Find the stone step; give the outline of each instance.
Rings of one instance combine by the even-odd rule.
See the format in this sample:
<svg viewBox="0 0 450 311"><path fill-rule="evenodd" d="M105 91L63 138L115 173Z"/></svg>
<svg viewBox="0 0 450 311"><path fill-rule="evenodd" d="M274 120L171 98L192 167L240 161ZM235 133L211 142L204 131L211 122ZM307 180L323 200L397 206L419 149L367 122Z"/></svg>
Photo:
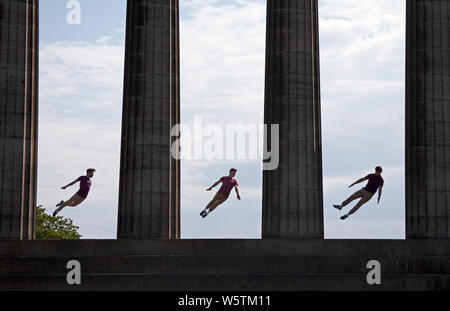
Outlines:
<svg viewBox="0 0 450 311"><path fill-rule="evenodd" d="M161 290L184 291L199 290L203 291L212 290L218 291L247 290L267 291L296 290L318 291L323 290L436 290L450 290L450 275L420 275L410 274L406 275L390 274L382 274L381 284L368 285L365 274L332 274L328 273L312 274L266 274L262 275L234 274L217 275L181 274L156 275L150 274L108 274L82 274L80 285L67 285L65 274L54 274L43 277L39 275L15 276L0 276L0 290L116 290Z"/></svg>
<svg viewBox="0 0 450 311"><path fill-rule="evenodd" d="M83 273L141 273L164 274L231 274L312 273L367 273L366 264L373 259L380 261L382 273L411 274L450 274L450 256L419 256L397 257L370 257L366 256L356 257L332 256L276 256L272 255L264 256L241 256L231 255L217 256L147 255L145 256L83 257L0 257L0 275L21 274L32 274L39 273L43 274L62 273L67 271L66 266L67 262L73 259L80 261Z"/></svg>
<svg viewBox="0 0 450 311"><path fill-rule="evenodd" d="M13 256L57 257L62 255L83 257L92 256L106 257L128 255L231 255L252 255L256 256L277 255L343 256L358 256L362 255L387 257L392 256L450 256L450 239L444 240L431 239L427 240L327 240L259 239L184 239L178 240L154 239L152 240L76 240L54 241L32 241L0 240L0 256Z"/></svg>

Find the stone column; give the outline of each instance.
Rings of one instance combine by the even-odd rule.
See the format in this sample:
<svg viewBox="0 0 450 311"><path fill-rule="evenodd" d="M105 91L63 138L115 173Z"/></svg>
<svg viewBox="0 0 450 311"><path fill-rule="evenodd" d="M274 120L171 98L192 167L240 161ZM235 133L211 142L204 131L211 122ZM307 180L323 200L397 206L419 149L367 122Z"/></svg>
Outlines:
<svg viewBox="0 0 450 311"><path fill-rule="evenodd" d="M171 157L171 146L176 137L171 137L171 128L180 122L179 89L179 45L178 0L128 0L127 11L123 111L118 224L118 238L136 238L140 239L159 238L179 238L180 232L180 162Z"/></svg>
<svg viewBox="0 0 450 311"><path fill-rule="evenodd" d="M38 99L37 95L38 67L38 0L0 0L0 163L0 239L34 239L35 235L36 179L37 157L37 117Z"/></svg>
<svg viewBox="0 0 450 311"><path fill-rule="evenodd" d="M280 137L279 146L279 165L277 169L263 171L263 201L262 238L323 238L322 170L320 105L318 19L318 7L317 0L268 0L267 17L265 102L264 115L265 124L279 124Z"/></svg>
<svg viewBox="0 0 450 311"><path fill-rule="evenodd" d="M446 0L407 0L406 71L406 160L405 164L406 190L406 238L431 238L446 239L450 238L450 23L450 2Z"/></svg>

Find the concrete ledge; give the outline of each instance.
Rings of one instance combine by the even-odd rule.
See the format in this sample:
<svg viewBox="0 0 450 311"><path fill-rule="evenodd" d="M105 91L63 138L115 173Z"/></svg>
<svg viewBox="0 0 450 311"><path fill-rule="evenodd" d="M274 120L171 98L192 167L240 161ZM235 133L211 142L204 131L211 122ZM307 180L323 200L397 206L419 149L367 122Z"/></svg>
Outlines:
<svg viewBox="0 0 450 311"><path fill-rule="evenodd" d="M359 255L363 254L368 255L396 256L400 255L415 256L431 255L450 256L450 239L437 240L435 239L405 240L327 240L263 239L182 239L178 240L158 239L150 240L78 240L56 241L0 240L0 256L34 256L57 257L62 255L73 256L98 256L131 255L214 255L270 255L329 255L340 256Z"/></svg>
<svg viewBox="0 0 450 311"><path fill-rule="evenodd" d="M227 239L205 240L157 240L89 240L67 241L0 241L0 290L230 290L450 290L450 240L248 240L244 239L234 240ZM74 258L81 263L82 284L69 286L66 282L66 263ZM378 260L381 265L382 285L369 285L366 281L368 260Z"/></svg>

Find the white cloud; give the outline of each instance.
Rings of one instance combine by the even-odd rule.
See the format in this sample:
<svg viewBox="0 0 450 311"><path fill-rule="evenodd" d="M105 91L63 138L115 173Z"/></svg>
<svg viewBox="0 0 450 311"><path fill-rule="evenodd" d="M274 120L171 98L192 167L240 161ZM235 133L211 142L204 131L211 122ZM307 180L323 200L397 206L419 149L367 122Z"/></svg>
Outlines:
<svg viewBox="0 0 450 311"><path fill-rule="evenodd" d="M265 4L260 1L248 1L242 2L229 1L225 2L211 1L185 1L182 7L187 7L193 12L190 17L180 22L181 44L181 65L182 109L186 117L195 114L209 115L216 120L220 117L236 123L242 120L262 122L262 113L264 82L265 16Z"/></svg>
<svg viewBox="0 0 450 311"><path fill-rule="evenodd" d="M81 119L94 117L98 120L104 120L113 115L117 118L120 117L122 96L124 47L120 45L108 45L100 39L101 42L94 43L84 42L73 42L69 41L44 44L40 47L40 101L41 115L51 114L61 117L67 117Z"/></svg>
<svg viewBox="0 0 450 311"><path fill-rule="evenodd" d="M327 225L325 227L325 238L328 239L405 239L405 225L403 219L397 219L381 221L379 220L364 220L356 219L355 214L348 218L344 221L340 220L331 220L327 221Z"/></svg>
<svg viewBox="0 0 450 311"><path fill-rule="evenodd" d="M97 41L96 39L96 43L102 44L106 44L111 38L110 36L104 36L100 37Z"/></svg>

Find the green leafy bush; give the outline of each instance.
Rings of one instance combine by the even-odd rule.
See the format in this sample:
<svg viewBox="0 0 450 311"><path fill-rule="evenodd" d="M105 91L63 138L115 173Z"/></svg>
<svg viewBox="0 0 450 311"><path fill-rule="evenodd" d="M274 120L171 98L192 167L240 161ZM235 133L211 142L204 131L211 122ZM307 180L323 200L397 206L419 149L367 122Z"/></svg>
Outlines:
<svg viewBox="0 0 450 311"><path fill-rule="evenodd" d="M45 208L39 205L36 209L36 240L60 240L75 239L79 239L82 237L78 232L79 227L74 225L73 226L73 221L69 218L64 218L61 216L54 217L45 213Z"/></svg>

